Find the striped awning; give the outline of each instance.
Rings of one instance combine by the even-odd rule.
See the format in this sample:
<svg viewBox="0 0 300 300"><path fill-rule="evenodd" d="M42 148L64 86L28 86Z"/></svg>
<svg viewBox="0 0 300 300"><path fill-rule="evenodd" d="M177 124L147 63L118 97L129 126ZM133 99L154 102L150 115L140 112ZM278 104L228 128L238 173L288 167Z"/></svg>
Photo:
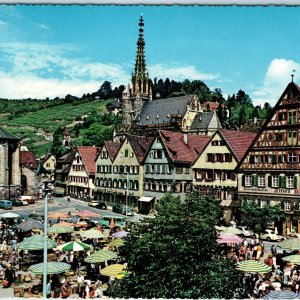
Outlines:
<svg viewBox="0 0 300 300"><path fill-rule="evenodd" d="M281 258L285 261L295 264L300 264L300 255L298 254L294 254L296 255L291 255Z"/></svg>
<svg viewBox="0 0 300 300"><path fill-rule="evenodd" d="M105 250L101 250L99 251L98 251L89 256L84 259L85 262L93 263L97 263L104 262L108 260L116 259L118 257L117 253L116 253L112 251Z"/></svg>
<svg viewBox="0 0 300 300"><path fill-rule="evenodd" d="M117 239L113 239L108 245L108 246L115 247L123 246L124 245L124 241L120 238L115 238Z"/></svg>
<svg viewBox="0 0 300 300"><path fill-rule="evenodd" d="M69 270L71 266L72 265L62 262L47 262L47 274L56 274L63 273ZM30 271L35 274L43 274L44 263L38 263L40 264L36 264L29 267L29 271Z"/></svg>
<svg viewBox="0 0 300 300"><path fill-rule="evenodd" d="M17 228L24 232L29 231L33 229L43 229L44 227L44 226L40 221L32 219L27 219L29 220L24 221L17 226Z"/></svg>
<svg viewBox="0 0 300 300"><path fill-rule="evenodd" d="M246 261L238 262L237 265L237 270L239 270L248 273L268 273L272 271L272 268L270 267L266 264L259 261L253 260L248 260Z"/></svg>
<svg viewBox="0 0 300 300"><path fill-rule="evenodd" d="M104 235L98 230L92 229L88 229L90 230L82 231L80 232L81 236L85 238L92 238L90 239L97 238L104 238Z"/></svg>
<svg viewBox="0 0 300 300"><path fill-rule="evenodd" d="M100 274L106 276L116 276L120 273L126 270L126 269L125 265L121 264L114 264L110 265L101 270L100 269Z"/></svg>
<svg viewBox="0 0 300 300"><path fill-rule="evenodd" d="M283 249L290 250L300 250L300 239L296 238L290 238L292 239L288 239L278 244L279 247Z"/></svg>
<svg viewBox="0 0 300 300"><path fill-rule="evenodd" d="M72 241L58 246L57 248L62 251L86 251L90 249L91 248L90 245L84 243L79 241Z"/></svg>
<svg viewBox="0 0 300 300"><path fill-rule="evenodd" d="M32 236L23 240L22 242L18 244L18 248L21 250L40 250L44 249L44 236L39 235L35 235L33 236ZM47 247L48 249L52 249L56 247L57 246L56 242L48 238L47 241Z"/></svg>
<svg viewBox="0 0 300 300"><path fill-rule="evenodd" d="M138 201L145 202L149 202L153 199L155 198L153 197L147 197L145 196L140 198L139 197Z"/></svg>
<svg viewBox="0 0 300 300"><path fill-rule="evenodd" d="M61 225L59 222L58 224L56 224L48 228L48 233L58 233L56 234L63 233L69 233L74 231L74 228L70 226Z"/></svg>
<svg viewBox="0 0 300 300"><path fill-rule="evenodd" d="M300 295L295 293L296 292L291 291L273 290L264 296L263 299L277 299L281 300L288 299L300 299Z"/></svg>

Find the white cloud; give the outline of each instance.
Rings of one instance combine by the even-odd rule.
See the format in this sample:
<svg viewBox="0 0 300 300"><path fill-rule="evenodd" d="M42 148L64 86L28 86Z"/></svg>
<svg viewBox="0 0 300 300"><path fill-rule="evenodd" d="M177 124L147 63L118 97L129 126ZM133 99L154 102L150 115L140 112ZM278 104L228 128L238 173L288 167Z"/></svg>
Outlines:
<svg viewBox="0 0 300 300"><path fill-rule="evenodd" d="M90 60L82 58L68 58L67 55L73 54L74 50L71 46L67 45L57 46L50 45L29 43L25 44L19 43L8 43L0 45L0 55L6 57L7 65L0 70L1 74L0 81L0 97L5 98L52 98L57 96L61 97L69 94L80 96L84 93L89 93L97 91L104 80L111 81L113 86L127 83L129 76L122 65L112 64L106 64L98 62L91 62Z"/></svg>
<svg viewBox="0 0 300 300"><path fill-rule="evenodd" d="M218 78L220 74L206 73L202 73L201 71L197 70L195 66L171 66L164 64L156 64L154 65L150 65L148 69L150 74L155 74L155 77L163 79L168 78L179 81L181 81L185 79L194 80L203 80L201 81L209 80L213 80Z"/></svg>
<svg viewBox="0 0 300 300"><path fill-rule="evenodd" d="M45 30L49 30L50 28L50 27L42 23L34 23L35 25L41 29Z"/></svg>
<svg viewBox="0 0 300 300"><path fill-rule="evenodd" d="M271 105L275 105L287 85L291 80L291 75L293 72L293 70L296 70L294 80L297 81L300 77L299 72L300 74L300 64L292 60L288 60L283 58L277 58L272 60L265 75L264 80L262 86L255 88L251 94L251 96L255 105L261 104L262 106L265 102L269 102Z"/></svg>

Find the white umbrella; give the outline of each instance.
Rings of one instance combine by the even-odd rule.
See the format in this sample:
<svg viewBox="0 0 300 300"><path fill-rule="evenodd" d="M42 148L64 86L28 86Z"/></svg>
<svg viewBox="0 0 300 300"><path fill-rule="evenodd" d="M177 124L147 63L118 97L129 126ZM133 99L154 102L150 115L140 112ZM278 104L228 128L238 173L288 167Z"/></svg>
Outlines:
<svg viewBox="0 0 300 300"><path fill-rule="evenodd" d="M0 218L18 218L21 216L18 214L10 212L7 212L5 213L0 214Z"/></svg>

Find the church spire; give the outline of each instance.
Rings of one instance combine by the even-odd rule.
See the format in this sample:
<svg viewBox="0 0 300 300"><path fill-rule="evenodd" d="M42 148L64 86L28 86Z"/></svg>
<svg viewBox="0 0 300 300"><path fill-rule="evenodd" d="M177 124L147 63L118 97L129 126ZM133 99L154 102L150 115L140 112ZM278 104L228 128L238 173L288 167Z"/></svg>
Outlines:
<svg viewBox="0 0 300 300"><path fill-rule="evenodd" d="M148 72L146 68L145 50L144 31L144 22L142 14L139 20L139 35L137 43L137 50L133 78L132 78L135 83L135 86L139 81L140 83L139 85L145 80L149 79ZM142 88L137 88L137 91L142 92Z"/></svg>

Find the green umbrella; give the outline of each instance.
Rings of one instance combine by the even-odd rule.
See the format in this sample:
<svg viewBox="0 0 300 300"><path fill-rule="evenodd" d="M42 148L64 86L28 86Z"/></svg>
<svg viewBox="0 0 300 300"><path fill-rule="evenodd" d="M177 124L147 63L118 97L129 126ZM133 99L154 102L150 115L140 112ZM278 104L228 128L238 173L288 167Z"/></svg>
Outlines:
<svg viewBox="0 0 300 300"><path fill-rule="evenodd" d="M48 228L48 233L69 233L74 231L74 228L70 226L68 226L60 225L59 223L57 224L56 224Z"/></svg>
<svg viewBox="0 0 300 300"><path fill-rule="evenodd" d="M63 273L69 270L71 266L71 265L68 264L63 262L47 262L47 274L56 274ZM30 271L35 274L43 274L43 268L44 264L42 263L38 263L40 264L36 264L29 267L29 271Z"/></svg>
<svg viewBox="0 0 300 300"><path fill-rule="evenodd" d="M108 261L106 260L116 259L118 256L115 252L106 250L101 250L96 252L84 259L85 262L94 263L98 263Z"/></svg>
<svg viewBox="0 0 300 300"><path fill-rule="evenodd" d="M59 250L64 251L85 251L90 249L90 245L84 243L79 241L70 241L72 242L68 242L57 247Z"/></svg>
<svg viewBox="0 0 300 300"><path fill-rule="evenodd" d="M105 236L99 231L94 229L90 229L85 231L80 232L81 236L85 238L102 238Z"/></svg>
<svg viewBox="0 0 300 300"><path fill-rule="evenodd" d="M266 264L259 261L253 260L248 260L246 261L238 262L237 265L237 270L239 270L248 273L268 273L272 271L272 268L270 267Z"/></svg>
<svg viewBox="0 0 300 300"><path fill-rule="evenodd" d="M295 264L300 264L300 255L298 254L294 254L296 255L291 255L281 258L285 261Z"/></svg>
<svg viewBox="0 0 300 300"><path fill-rule="evenodd" d="M279 247L283 249L290 250L300 250L300 239L296 238L291 238L293 239L288 239L278 244Z"/></svg>
<svg viewBox="0 0 300 300"><path fill-rule="evenodd" d="M124 245L124 240L123 240L120 238L115 238L117 239L113 239L108 245L108 246L117 247Z"/></svg>
<svg viewBox="0 0 300 300"><path fill-rule="evenodd" d="M21 250L42 250L44 247L44 236L39 235L35 235L33 236L32 236L23 240L22 242L18 244L18 248ZM57 245L54 240L48 239L47 240L47 247L48 249L52 249L56 247Z"/></svg>
<svg viewBox="0 0 300 300"><path fill-rule="evenodd" d="M243 234L243 231L235 227L231 226L229 227L225 227L221 228L222 233L226 233L235 234L240 235L238 234Z"/></svg>

